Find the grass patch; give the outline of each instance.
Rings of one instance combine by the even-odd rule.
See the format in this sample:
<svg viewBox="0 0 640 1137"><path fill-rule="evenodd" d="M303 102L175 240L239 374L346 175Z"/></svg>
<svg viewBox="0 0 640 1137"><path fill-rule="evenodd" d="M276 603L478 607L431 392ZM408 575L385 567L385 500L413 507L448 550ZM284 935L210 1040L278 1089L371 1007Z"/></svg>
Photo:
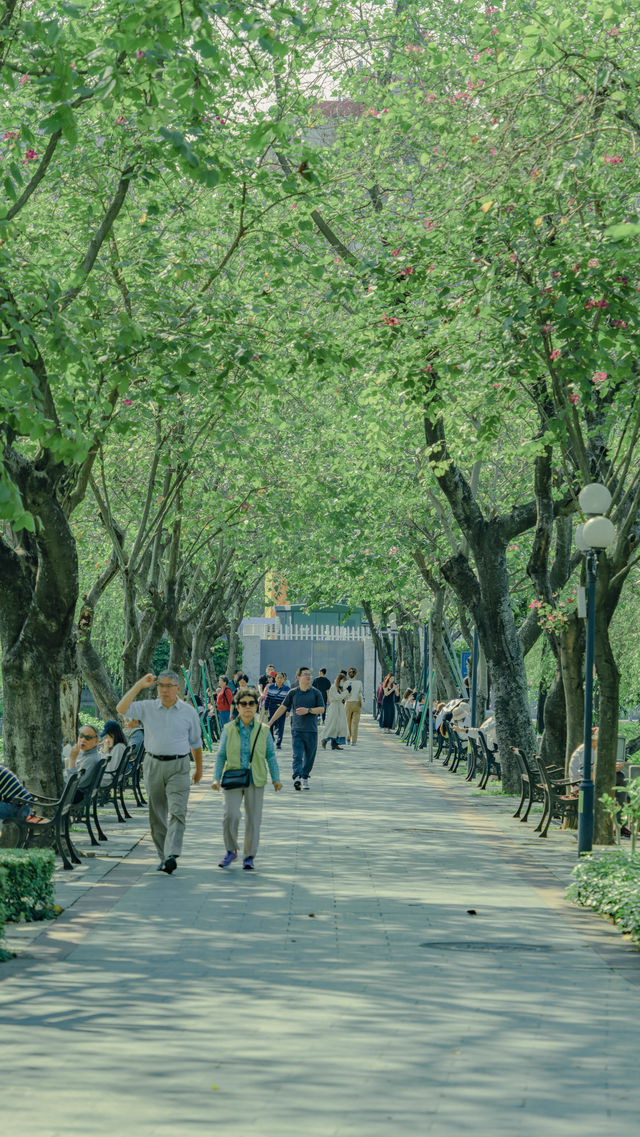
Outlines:
<svg viewBox="0 0 640 1137"><path fill-rule="evenodd" d="M612 850L583 858L573 871L573 880L567 892L568 897L579 905L588 908L610 918L624 933L630 934L636 944L640 944L640 853L631 857L621 849Z"/></svg>

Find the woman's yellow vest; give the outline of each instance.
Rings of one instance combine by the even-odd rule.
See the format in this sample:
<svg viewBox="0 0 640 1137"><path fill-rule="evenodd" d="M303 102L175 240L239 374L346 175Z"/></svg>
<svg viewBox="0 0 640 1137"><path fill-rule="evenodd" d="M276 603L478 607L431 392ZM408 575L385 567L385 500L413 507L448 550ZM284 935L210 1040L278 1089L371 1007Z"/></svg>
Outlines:
<svg viewBox="0 0 640 1137"><path fill-rule="evenodd" d="M253 755L251 763L251 772L253 784L257 787L266 786L268 770L266 759L267 739L269 732L267 725L258 722L256 717L251 731L250 744L253 749ZM241 740L238 728L235 720L225 725L226 739L226 759L224 769L241 769ZM256 740L255 732L257 728L259 733Z"/></svg>

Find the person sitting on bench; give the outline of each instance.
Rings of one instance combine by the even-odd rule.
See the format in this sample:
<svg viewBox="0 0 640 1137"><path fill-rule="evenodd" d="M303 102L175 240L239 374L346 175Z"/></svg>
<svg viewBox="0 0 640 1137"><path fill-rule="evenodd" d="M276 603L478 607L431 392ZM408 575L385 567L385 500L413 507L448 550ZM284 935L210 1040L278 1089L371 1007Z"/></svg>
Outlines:
<svg viewBox="0 0 640 1137"><path fill-rule="evenodd" d="M106 786L111 785L123 754L128 745L127 739L118 722L114 720L107 720L101 733L102 742L100 749L102 755L108 758L101 785Z"/></svg>
<svg viewBox="0 0 640 1137"><path fill-rule="evenodd" d="M76 769L80 774L77 786L78 793L75 800L81 800L83 787L90 781L93 769L102 757L98 745L99 741L97 731L90 723L80 728L77 742L71 749L69 756L69 766L64 772L65 780L69 779L72 770Z"/></svg>
<svg viewBox="0 0 640 1137"><path fill-rule="evenodd" d="M29 815L31 808L30 804L34 799L17 777L8 767L0 764L0 821L7 820L25 820Z"/></svg>

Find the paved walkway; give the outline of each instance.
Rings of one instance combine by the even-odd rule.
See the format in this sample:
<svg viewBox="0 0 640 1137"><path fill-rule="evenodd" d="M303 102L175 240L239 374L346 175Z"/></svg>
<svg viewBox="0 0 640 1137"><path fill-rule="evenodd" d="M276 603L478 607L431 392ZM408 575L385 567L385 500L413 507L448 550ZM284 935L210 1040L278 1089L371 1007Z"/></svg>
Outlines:
<svg viewBox="0 0 640 1137"><path fill-rule="evenodd" d="M36 1130L40 1137L192 1137L394 1137L395 1133L458 1137L460 1132L557 1137L627 1137L639 1122L637 1056L640 1051L640 956L605 922L572 908L561 897L576 848L572 834L555 833L547 844L505 816L504 799L488 799L438 767L432 769L368 720L361 744L340 754L320 753L309 794L291 791L288 748L281 755L286 791L266 798L258 872L220 871L222 799L203 786L194 792L183 861L175 877L160 875L147 837L121 862L87 870L97 884L66 873L64 890L77 889L77 900L19 958L0 967L0 1031L4 1046L2 1132L9 1137Z"/></svg>

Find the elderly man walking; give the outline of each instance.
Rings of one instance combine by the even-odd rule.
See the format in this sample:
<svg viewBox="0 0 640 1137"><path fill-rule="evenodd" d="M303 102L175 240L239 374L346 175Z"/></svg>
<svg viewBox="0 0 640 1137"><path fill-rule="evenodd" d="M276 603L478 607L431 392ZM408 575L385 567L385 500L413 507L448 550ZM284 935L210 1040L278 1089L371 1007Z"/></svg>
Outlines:
<svg viewBox="0 0 640 1137"><path fill-rule="evenodd" d="M149 816L152 837L160 858L159 870L169 874L175 871L182 847L190 785L190 752L195 760L194 784L201 781L203 770L202 740L200 719L195 709L179 698L181 682L176 672L165 670L156 677L150 673L141 678L123 697L117 705L118 712L139 720L143 724L145 744L144 775L149 801ZM157 685L159 698L152 700L136 701L136 696L143 690Z"/></svg>

